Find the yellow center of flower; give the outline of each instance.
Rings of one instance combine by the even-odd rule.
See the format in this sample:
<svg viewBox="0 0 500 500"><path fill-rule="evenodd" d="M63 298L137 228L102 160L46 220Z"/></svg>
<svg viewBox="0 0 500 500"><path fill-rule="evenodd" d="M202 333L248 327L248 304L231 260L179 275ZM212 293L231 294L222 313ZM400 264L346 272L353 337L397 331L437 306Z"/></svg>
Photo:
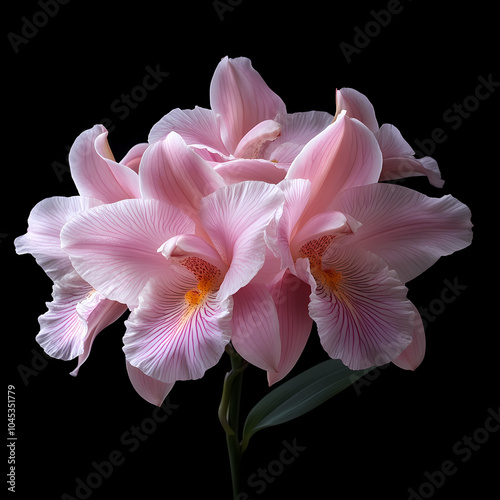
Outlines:
<svg viewBox="0 0 500 500"><path fill-rule="evenodd" d="M208 295L216 292L220 286L221 278L221 272L217 267L197 257L188 257L180 262L180 264L193 273L198 282L197 287L186 292L184 297L188 305L192 307L196 307L202 305L205 301Z"/></svg>
<svg viewBox="0 0 500 500"><path fill-rule="evenodd" d="M342 285L343 277L341 273L332 268L324 268L322 262L323 256L335 236L331 235L326 235L317 239L309 241L300 248L299 252L299 256L303 258L308 258L310 265L310 271L318 286L331 293L334 293L338 296L343 294Z"/></svg>

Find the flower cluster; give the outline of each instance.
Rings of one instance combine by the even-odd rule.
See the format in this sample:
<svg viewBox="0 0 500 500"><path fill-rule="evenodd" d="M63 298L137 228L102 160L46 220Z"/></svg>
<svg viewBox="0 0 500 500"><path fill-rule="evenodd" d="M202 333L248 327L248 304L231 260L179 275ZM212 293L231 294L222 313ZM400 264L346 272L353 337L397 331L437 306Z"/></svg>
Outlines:
<svg viewBox="0 0 500 500"><path fill-rule="evenodd" d="M28 232L15 240L18 254L31 253L53 282L53 300L39 320L41 329L36 339L49 355L64 360L79 358L74 376L89 355L93 341L102 330L129 310L123 348L130 380L141 397L159 405L177 380L197 379L218 362L229 342L244 359L267 372L270 385L283 378L294 366L302 352L315 322L324 351L354 370L392 362L404 369L414 369L424 357L425 339L420 315L407 297L406 283L430 267L438 258L468 246L472 236L469 209L450 195L434 199L411 189L383 181L422 174L437 188L443 185L436 162L430 157L415 159L414 152L394 125L379 125L369 99L348 87L336 92L336 115L316 111L288 113L283 100L269 88L247 58L224 59L218 64L210 86L210 108L174 109L153 126L147 143L135 145L119 163L114 159L102 124L82 133L72 146L68 160L79 196L45 198L30 213Z"/></svg>

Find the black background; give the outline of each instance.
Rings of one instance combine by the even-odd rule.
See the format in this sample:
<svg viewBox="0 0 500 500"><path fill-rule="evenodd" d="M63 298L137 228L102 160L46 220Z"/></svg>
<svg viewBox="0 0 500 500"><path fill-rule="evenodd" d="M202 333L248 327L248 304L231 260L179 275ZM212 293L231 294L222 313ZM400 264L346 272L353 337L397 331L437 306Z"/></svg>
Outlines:
<svg viewBox="0 0 500 500"><path fill-rule="evenodd" d="M413 373L392 366L375 372L368 383L348 389L318 409L290 423L257 433L243 459L243 478L249 498L365 498L408 499L411 487L425 498L450 499L459 495L487 499L498 487L498 433L481 431L491 411L499 411L497 322L498 270L493 249L497 230L494 183L498 173L498 88L482 101L472 99L481 77L499 82L493 4L454 2L451 11L433 2L401 0L399 10L385 27L369 24L369 43L353 52L349 63L339 47L342 42L354 45L354 37L374 18L372 13L398 4L385 1L338 3L232 0L233 6L219 15L212 2L105 2L72 0L44 19L41 3L30 1L11 3L4 29L7 68L4 72L4 149L1 241L3 286L2 333L6 343L7 384L16 386L16 498L60 499L64 493L77 498L77 478L85 482L96 462L101 462L117 451L124 461L90 493L93 500L140 492L141 498L232 498L224 435L216 417L223 377L229 365L226 357L200 380L178 383L170 395L171 416L152 428L153 406L143 401L129 384L121 349L124 327L120 321L97 338L91 356L76 379L68 375L76 363L42 359L34 338L51 292L51 282L30 256L15 256L12 240L25 232L30 209L42 198L77 194L69 174L61 166L67 163L67 148L82 131L108 118L114 127L108 139L117 159L136 143L145 142L150 127L172 108L209 107L209 83L221 57L248 56L271 88L284 99L289 112L317 109L335 113L335 88L352 87L366 94L375 106L379 123L394 123L415 149L438 128L443 142L430 144L446 181L442 191L419 179L402 183L436 197L450 193L472 208L475 236L472 246L440 261L408 286L415 305L438 311L426 327L428 347L424 363ZM141 84L148 68L158 68L169 75L124 115L114 112L111 104ZM265 375L252 367L245 373L243 412L247 412L267 390ZM294 374L327 358L314 333ZM248 478L269 466L280 473L264 489L247 483ZM451 460L455 467L440 487L421 487L432 474ZM294 462L281 467L277 464L285 442L294 443L304 448ZM135 450L123 435L142 423L150 434ZM40 27L15 48L7 34L21 35L27 21L36 19ZM463 287L452 303L444 304L439 298L450 282ZM465 104L474 109L460 117L453 106ZM474 436L483 443L466 444L463 436Z"/></svg>

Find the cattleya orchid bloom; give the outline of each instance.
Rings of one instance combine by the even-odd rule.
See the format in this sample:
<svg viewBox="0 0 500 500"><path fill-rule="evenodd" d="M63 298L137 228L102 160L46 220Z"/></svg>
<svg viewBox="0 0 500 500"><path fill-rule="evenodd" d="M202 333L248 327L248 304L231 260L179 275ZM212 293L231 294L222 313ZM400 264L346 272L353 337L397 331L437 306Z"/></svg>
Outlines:
<svg viewBox="0 0 500 500"><path fill-rule="evenodd" d="M426 347L420 316L407 297L405 283L420 274L439 258L467 246L471 240L470 212L467 207L450 196L434 199L400 186L377 183L382 169L383 158L375 137L360 121L348 117L345 111L337 117L336 121L307 144L291 165L285 180L280 184L285 196L284 207L267 230L268 241L276 256L281 257L282 267L310 285L309 315L316 322L321 343L331 358L339 358L351 369L363 369L392 361L404 368L414 369L421 361ZM280 375L270 374L270 379L278 380L293 367L310 332L304 323L295 328L281 329L281 348L285 354L280 363ZM299 306L293 298L286 306L293 308ZM298 300L303 301L303 291Z"/></svg>
<svg viewBox="0 0 500 500"><path fill-rule="evenodd" d="M220 359L226 345L231 338L237 345L239 338L245 355L268 369L278 368L279 344L270 352L261 350L261 339L267 347L267 329L260 331L260 337L245 341L248 336L248 317L258 315L261 300L272 300L264 285L247 286L263 266L265 258L264 228L283 201L282 191L274 185L251 181L220 187L213 181L211 194L201 197L208 177L219 176L175 134L171 133L162 141L149 148L144 155L139 170L140 182L143 199L131 199L92 208L78 215L65 225L62 232L62 247L68 254L77 272L106 298L126 304L132 312L126 323L127 329L124 339L124 349L128 363L156 381L167 384L180 380L199 378ZM260 321L264 325L269 323L267 315ZM166 203L175 199L177 206Z"/></svg>
<svg viewBox="0 0 500 500"><path fill-rule="evenodd" d="M216 68L210 87L210 99L211 109L197 107L191 110L175 109L162 118L152 129L149 136L149 142L153 143L164 138L172 131L177 132L198 154L209 162L228 184L246 180L260 180L276 184L283 179L290 164L306 143L333 121L333 116L327 112L313 111L288 114L283 100L271 90L257 71L253 68L249 59L242 57L231 59L225 57Z"/></svg>

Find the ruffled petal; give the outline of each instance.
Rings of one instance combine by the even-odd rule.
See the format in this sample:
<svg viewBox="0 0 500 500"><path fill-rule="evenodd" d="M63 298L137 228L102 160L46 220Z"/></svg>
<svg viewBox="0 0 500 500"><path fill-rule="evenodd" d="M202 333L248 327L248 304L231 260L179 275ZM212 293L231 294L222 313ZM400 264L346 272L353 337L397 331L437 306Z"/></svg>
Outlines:
<svg viewBox="0 0 500 500"><path fill-rule="evenodd" d="M231 342L238 353L248 362L264 370L277 372L281 352L280 329L276 308L270 293L265 285L256 285L251 283L241 289L233 295L232 333Z"/></svg>
<svg viewBox="0 0 500 500"><path fill-rule="evenodd" d="M93 288L74 272L54 284L52 293L53 301L46 304L49 310L38 319L41 328L36 340L48 355L55 358L65 360L70 360L83 353L83 346L88 330L86 321L78 314L77 306L81 301L90 300L89 295Z"/></svg>
<svg viewBox="0 0 500 500"><path fill-rule="evenodd" d="M255 126L262 121L275 119L278 113L286 113L286 108L282 100L270 89L257 71L253 68L249 59L242 57L231 59L225 57L218 65L213 76L210 88L210 101L212 110L216 113L221 115L221 136L228 152L233 153L241 139Z"/></svg>
<svg viewBox="0 0 500 500"><path fill-rule="evenodd" d="M427 176L430 183L436 187L442 187L444 184L436 161L430 157L426 157L419 159L414 158L415 153L408 143L404 139L398 129L394 125L384 124L375 135L379 143L383 157L383 165L380 180L383 181L423 175Z"/></svg>
<svg viewBox="0 0 500 500"><path fill-rule="evenodd" d="M219 361L230 338L230 317L232 306L231 300L222 303L216 300L214 295L207 296L202 304L194 305L187 298L191 290L196 289L197 281L189 271L177 267L171 271L156 276L149 281L141 295L139 306L132 312L126 323L127 329L124 339L124 350L128 362L152 378L171 384L178 380L197 379L203 376L206 370L213 366Z"/></svg>
<svg viewBox="0 0 500 500"><path fill-rule="evenodd" d="M392 362L399 367L406 370L415 370L421 363L425 355L426 345L426 338L422 320L418 311L414 308L415 315L414 320L413 338L412 341L404 351L396 358Z"/></svg>
<svg viewBox="0 0 500 500"><path fill-rule="evenodd" d="M110 203L124 199L140 197L138 174L132 169L115 161L108 144L107 139L108 131L101 125L96 125L78 136L70 150L69 157L72 178L80 194L84 196L99 199L106 203Z"/></svg>
<svg viewBox="0 0 500 500"><path fill-rule="evenodd" d="M264 264L265 256L264 230L276 211L283 201L283 193L278 187L262 182L248 181L231 185L220 189L203 199L200 206L200 221L213 243L220 256L229 268L220 289L221 300L225 299L250 282Z"/></svg>
<svg viewBox="0 0 500 500"><path fill-rule="evenodd" d="M73 265L79 274L104 297L126 304L133 309L137 304L138 296L149 278L164 270L168 263L157 250L167 240L176 234L193 233L195 224L178 209L155 200L124 200L113 204L98 206L77 216L64 227L61 236L63 248L70 256Z"/></svg>
<svg viewBox="0 0 500 500"><path fill-rule="evenodd" d="M123 158L120 162L120 164L124 165L131 169L138 174L140 163L142 156L150 144L146 143L139 143L131 148Z"/></svg>
<svg viewBox="0 0 500 500"><path fill-rule="evenodd" d="M341 360L351 369L361 369L382 365L395 359L412 342L414 307L406 297L407 289L401 282L394 271L388 269L385 263L375 255L368 252L346 247L336 248L333 243L324 254L321 268L311 266L310 272L316 283L316 288L310 297L309 313L317 324L319 337L323 347L332 358Z"/></svg>
<svg viewBox="0 0 500 500"><path fill-rule="evenodd" d="M172 389L175 383L167 383L157 380L146 375L140 370L131 365L130 363L126 362L126 367L129 378L134 388L140 396L148 402L160 407L168 394Z"/></svg>
<svg viewBox="0 0 500 500"><path fill-rule="evenodd" d="M350 243L366 249L382 257L392 269L396 270L400 278L404 283L414 278L431 266L439 257L448 255L469 245L472 239L470 209L450 195L439 198L432 198L402 186L378 183L373 185L360 187L341 193L334 202L333 207L345 214L349 214L363 225L350 238Z"/></svg>
<svg viewBox="0 0 500 500"><path fill-rule="evenodd" d="M38 203L32 210L28 219L28 233L15 239L16 253L21 254L31 253L37 262L52 280L55 281L72 272L73 268L68 255L61 247L61 241L60 236L63 226L76 215L102 203L98 200L77 196L69 198L59 197L48 198Z"/></svg>
<svg viewBox="0 0 500 500"><path fill-rule="evenodd" d="M151 145L143 155L140 168L140 180L142 197L146 199L156 199L179 208L192 218L196 217L201 198L211 193L225 184L223 180L214 170L211 166L202 159L190 148L186 144L179 134L171 132L166 138Z"/></svg>

